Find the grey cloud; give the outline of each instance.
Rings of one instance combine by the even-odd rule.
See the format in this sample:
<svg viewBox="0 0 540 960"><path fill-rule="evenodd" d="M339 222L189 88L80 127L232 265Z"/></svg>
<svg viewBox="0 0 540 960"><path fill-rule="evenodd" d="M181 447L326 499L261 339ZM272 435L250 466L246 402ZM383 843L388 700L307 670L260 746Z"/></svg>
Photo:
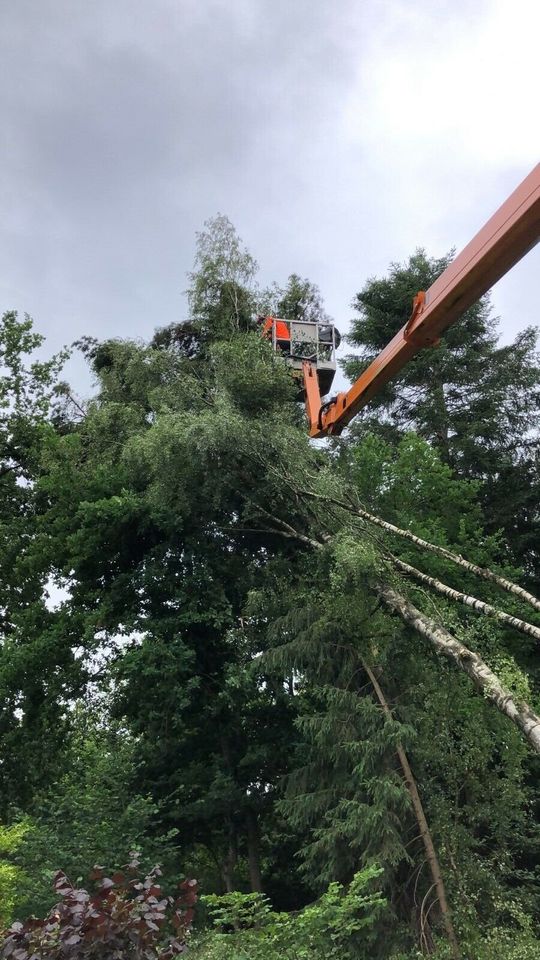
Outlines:
<svg viewBox="0 0 540 960"><path fill-rule="evenodd" d="M349 301L366 276L422 243L425 226L392 236L399 217L394 191L400 175L400 156L376 154L361 130L370 108L369 54L381 26L401 4L372 0L361 4L352 0L198 0L17 0L0 11L2 181L0 185L2 278L0 284L2 307L29 311L54 346L81 334L147 336L156 325L182 317L185 308L181 295L193 255L194 232L218 209L230 216L262 267L263 279L283 278L294 269L317 281L343 326ZM360 135L352 139L345 120L352 98Z"/></svg>
<svg viewBox="0 0 540 960"><path fill-rule="evenodd" d="M274 201L284 203L288 183L304 179L301 164L309 127L344 75L344 65L327 24L330 15L326 3L228 4L97 2L90 4L44 0L4 7L1 53L6 78L0 104L4 141L5 237L4 260L7 291L15 293L15 306L32 311L59 338L63 332L148 332L154 321L180 311L179 293L192 254L193 232L212 212L253 204L250 216L256 222L261 192L275 179Z"/></svg>

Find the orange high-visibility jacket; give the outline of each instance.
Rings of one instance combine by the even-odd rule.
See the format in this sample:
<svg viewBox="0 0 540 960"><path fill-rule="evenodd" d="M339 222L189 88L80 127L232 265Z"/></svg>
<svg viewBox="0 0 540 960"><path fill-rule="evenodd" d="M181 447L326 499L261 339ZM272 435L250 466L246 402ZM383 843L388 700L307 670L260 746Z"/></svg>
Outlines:
<svg viewBox="0 0 540 960"><path fill-rule="evenodd" d="M262 330L262 336L270 339L272 335L272 328L275 323L276 329L276 340L290 340L290 330L289 326L285 321L273 318L274 317L266 317Z"/></svg>

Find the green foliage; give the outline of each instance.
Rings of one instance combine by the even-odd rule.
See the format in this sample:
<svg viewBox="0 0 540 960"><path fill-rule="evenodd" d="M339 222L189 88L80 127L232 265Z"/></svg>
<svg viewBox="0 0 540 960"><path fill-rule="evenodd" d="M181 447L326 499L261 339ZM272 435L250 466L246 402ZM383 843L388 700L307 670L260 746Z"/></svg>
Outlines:
<svg viewBox="0 0 540 960"><path fill-rule="evenodd" d="M147 862L166 858L168 845L173 839L159 834L155 828L159 824L157 807L150 799L134 794L132 786L134 775L134 743L126 733L109 726L105 728L79 705L74 729L65 758L66 769L59 782L35 798L32 808L31 830L22 820L23 833L13 858L17 869L22 871L18 889L18 916L26 913L41 914L52 906L51 883L61 865L77 883L83 880L89 864L106 861L119 866L128 847L139 849Z"/></svg>
<svg viewBox="0 0 540 960"><path fill-rule="evenodd" d="M26 819L7 827L0 825L0 928L8 924L13 916L14 908L19 898L24 879L22 869L13 861L26 835L31 828L30 822Z"/></svg>
<svg viewBox="0 0 540 960"><path fill-rule="evenodd" d="M247 417L261 417L264 413L271 412L275 415L294 399L296 390L287 365L284 359L275 355L270 344L261 338L258 333L245 337L237 337L233 341L221 343L215 346L212 352L218 388L225 391L227 396L231 398L236 408Z"/></svg>
<svg viewBox="0 0 540 960"><path fill-rule="evenodd" d="M299 321L304 320L308 322L328 322L330 319L324 308L324 304L319 288L309 280L294 273L289 276L285 287L274 284L260 295L260 308L267 314L286 319Z"/></svg>
<svg viewBox="0 0 540 960"><path fill-rule="evenodd" d="M479 950L478 956L479 960L537 960L539 953L539 940L533 931L524 932L506 928L494 928L490 933Z"/></svg>
<svg viewBox="0 0 540 960"><path fill-rule="evenodd" d="M347 959L367 955L374 938L374 931L385 912L386 902L376 890L376 883L381 871L373 867L356 874L347 889L333 882L318 901L296 914L275 913L266 898L258 894L246 895L236 893L220 897L203 897L202 902L208 906L213 924L218 930L231 929L229 933L219 932L205 936L194 949L194 956L199 960L276 960L307 960L318 957Z"/></svg>
<svg viewBox="0 0 540 960"><path fill-rule="evenodd" d="M43 452L56 433L65 432L66 426L61 402L57 402L58 375L68 354L65 350L47 362L36 359L36 353L42 346L43 338L33 330L30 318L19 319L15 312L7 312L0 321L0 644L0 813L5 819L11 804L23 806L30 801L34 791L54 779L66 725L59 699L80 682L80 673L69 644L60 640L57 629L58 617L47 609L45 587L48 578L36 549L36 519L40 506L35 480L40 472ZM48 678L44 674L44 664L49 668Z"/></svg>
<svg viewBox="0 0 540 960"><path fill-rule="evenodd" d="M205 339L211 340L227 338L234 334L251 328L255 303L254 280L258 267L252 256L244 249L232 223L223 214L205 222L205 229L197 234L197 248L194 271L188 275L191 283L188 293L191 316Z"/></svg>
<svg viewBox="0 0 540 960"><path fill-rule="evenodd" d="M479 563L515 575L520 543L530 548L538 516L531 495L536 468L523 425L536 408L532 338L523 337L513 353L499 349L485 303L473 309L436 350L422 355L338 446L310 444L287 365L254 330L254 312L268 294L277 313L291 317L325 318L319 290L296 275L263 296L255 287L256 265L226 218L218 217L201 233L189 289L189 320L157 332L150 343L111 340L83 345L96 379L96 396L76 409L67 385L57 383L60 360L35 365L26 355L42 345L27 323L4 317L0 480L5 494L0 501L2 645L0 659L0 778L4 822L32 825L5 863L20 874L5 874L17 912L50 908L47 884L60 865L78 882L93 861L118 860L130 845L163 864L166 889L178 879L179 863L201 872L207 894L228 892L226 899L206 901L219 926L196 946L201 957L387 957L440 939L442 927L397 749L406 750L432 832L459 934L474 955L531 942L538 917L540 845L536 767L517 731L471 688L470 680L382 607L376 589L382 578L485 658L519 696L538 698L533 644L397 575L392 554L472 594L479 585L456 566L360 519L338 505L358 501L376 514ZM371 282L358 300L363 314L352 335L366 349L360 365L407 319L411 296L444 266L419 254L387 280ZM517 520L514 528L494 492L499 481ZM393 715L382 711L371 677L376 675ZM487 586L483 597L499 603L497 587ZM56 586L62 594L54 608L46 597Z"/></svg>
<svg viewBox="0 0 540 960"><path fill-rule="evenodd" d="M496 323L490 316L489 300L484 297L445 333L438 348L420 351L371 403L369 413L353 429L353 436L367 428L394 442L402 431L414 430L440 452L442 460L461 476L477 480L487 528L491 533L502 529L515 561L525 564L529 575L540 576L538 557L538 515L533 504L538 500L539 481L538 434L540 409L539 362L536 331L530 328L520 333L513 344L501 346L497 343ZM387 277L370 279L352 302L358 314L352 323L349 342L362 349L359 356L349 356L343 365L348 376L355 378L409 318L414 294L428 288L447 265L451 256L433 260L419 249L405 264L391 264Z"/></svg>

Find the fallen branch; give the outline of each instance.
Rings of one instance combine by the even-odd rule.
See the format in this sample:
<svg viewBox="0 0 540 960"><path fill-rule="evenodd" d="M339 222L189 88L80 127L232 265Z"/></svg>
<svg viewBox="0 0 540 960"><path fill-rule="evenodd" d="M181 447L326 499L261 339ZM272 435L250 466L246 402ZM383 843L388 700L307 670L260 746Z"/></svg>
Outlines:
<svg viewBox="0 0 540 960"><path fill-rule="evenodd" d="M361 507L327 495L318 494L313 491L296 488L298 492L307 497L337 506L392 534L408 540L417 546L443 557L473 574L481 578L497 584L502 589L517 596L532 606L536 610L540 612L540 600L522 587L488 568L481 567L465 559L460 555L448 549L425 540L417 536L410 531L399 527L373 514Z"/></svg>
<svg viewBox="0 0 540 960"><path fill-rule="evenodd" d="M459 554L423 539L410 531L384 520L360 506L340 500L336 497L332 497L309 490L297 490L304 495L341 508L386 531L411 542L425 550L435 553L481 578L495 583L508 593L512 593L532 606L536 610L540 611L540 600L527 590L486 567L480 567L463 557Z"/></svg>
<svg viewBox="0 0 540 960"><path fill-rule="evenodd" d="M499 622L520 632L540 642L540 628L533 625L521 619L506 613L493 606L470 595L465 594L422 572L391 554L390 560L396 568L421 583L425 584L449 599L457 601L486 616L493 618Z"/></svg>
<svg viewBox="0 0 540 960"><path fill-rule="evenodd" d="M526 703L520 702L501 682L480 656L467 648L444 628L426 616L404 597L387 584L378 584L376 591L388 609L397 615L428 641L440 653L455 663L470 677L477 689L481 691L484 697L493 704L520 729L535 751L540 754L540 717L534 713Z"/></svg>
<svg viewBox="0 0 540 960"><path fill-rule="evenodd" d="M387 584L380 583L374 587L376 593L387 608L398 615L406 623L427 639L437 651L452 661L472 679L473 683L491 703L520 729L535 751L540 754L540 718L526 703L518 701L508 688L504 687L497 676L480 656L467 648L444 628L418 610L413 604ZM319 551L325 545L296 531L291 525L274 516L257 504L257 508L280 527L275 532L298 540Z"/></svg>

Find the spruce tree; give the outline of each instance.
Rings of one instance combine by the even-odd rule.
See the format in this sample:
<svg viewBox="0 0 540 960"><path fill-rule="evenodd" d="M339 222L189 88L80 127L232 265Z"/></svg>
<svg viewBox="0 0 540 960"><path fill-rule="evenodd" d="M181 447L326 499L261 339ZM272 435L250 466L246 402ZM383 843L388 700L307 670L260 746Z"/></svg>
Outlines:
<svg viewBox="0 0 540 960"><path fill-rule="evenodd" d="M539 518L537 507L539 489L538 436L540 410L539 364L536 331L526 328L511 345L500 345L488 297L484 297L444 334L438 347L421 351L371 403L360 422L353 426L353 435L368 430L392 439L412 429L435 446L442 458L460 476L481 481L480 494L487 528L492 531L502 529L515 561L533 578L540 576L538 552ZM426 290L451 261L451 255L435 260L419 250L403 264L391 264L387 277L370 279L354 299L355 315L348 340L362 352L347 358L343 367L350 378L356 378L410 317L413 296L420 290Z"/></svg>

